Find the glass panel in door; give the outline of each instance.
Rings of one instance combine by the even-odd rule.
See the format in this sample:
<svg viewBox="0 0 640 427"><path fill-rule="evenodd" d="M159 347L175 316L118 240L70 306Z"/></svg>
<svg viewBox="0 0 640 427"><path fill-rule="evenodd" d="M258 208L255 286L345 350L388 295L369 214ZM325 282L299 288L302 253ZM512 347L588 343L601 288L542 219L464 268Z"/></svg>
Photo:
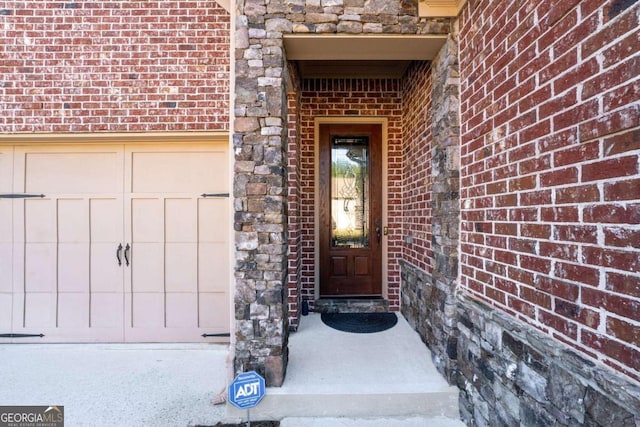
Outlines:
<svg viewBox="0 0 640 427"><path fill-rule="evenodd" d="M331 244L333 248L369 248L369 177L369 137L344 137L334 136L332 140L331 157L331 211L332 219Z"/></svg>

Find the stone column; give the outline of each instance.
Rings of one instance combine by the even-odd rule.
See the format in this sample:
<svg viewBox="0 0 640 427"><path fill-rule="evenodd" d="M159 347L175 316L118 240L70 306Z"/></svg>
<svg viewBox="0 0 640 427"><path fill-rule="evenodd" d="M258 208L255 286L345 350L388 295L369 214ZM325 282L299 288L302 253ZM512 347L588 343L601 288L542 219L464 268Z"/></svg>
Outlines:
<svg viewBox="0 0 640 427"><path fill-rule="evenodd" d="M282 19L270 18L265 14L267 6L265 0L238 0L235 34L235 86L233 143L235 156L234 173L235 287L234 303L236 326L235 360L234 365L236 373L254 370L264 376L268 386L280 386L284 380L287 362L287 347L288 333L286 289L287 260L286 215L286 98L282 34L292 24Z"/></svg>
<svg viewBox="0 0 640 427"><path fill-rule="evenodd" d="M460 168L459 141L459 90L458 49L456 35L452 34L432 64L432 101L433 105L432 120L432 135L433 139L432 164L433 185L432 190L432 245L434 261L432 277L434 287L431 297L430 325L438 325L433 329L439 353L438 367L451 382L456 372L457 346L457 320L455 291L458 281L458 250L460 217L459 194L459 172Z"/></svg>

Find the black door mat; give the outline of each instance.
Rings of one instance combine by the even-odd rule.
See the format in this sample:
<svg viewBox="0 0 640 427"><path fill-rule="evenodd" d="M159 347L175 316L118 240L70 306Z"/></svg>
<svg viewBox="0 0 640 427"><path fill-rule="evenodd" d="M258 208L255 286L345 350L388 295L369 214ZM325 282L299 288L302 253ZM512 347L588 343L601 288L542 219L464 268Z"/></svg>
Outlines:
<svg viewBox="0 0 640 427"><path fill-rule="evenodd" d="M344 332L357 333L374 333L383 331L391 328L396 325L398 320L396 314L392 313L321 313L321 319L327 326Z"/></svg>

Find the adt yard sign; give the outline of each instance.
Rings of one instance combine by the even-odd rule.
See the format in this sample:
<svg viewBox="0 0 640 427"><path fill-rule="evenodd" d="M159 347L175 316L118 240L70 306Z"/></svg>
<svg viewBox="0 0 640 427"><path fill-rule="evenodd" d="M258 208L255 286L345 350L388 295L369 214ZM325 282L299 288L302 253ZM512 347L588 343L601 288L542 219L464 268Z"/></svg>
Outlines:
<svg viewBox="0 0 640 427"><path fill-rule="evenodd" d="M249 371L251 372L242 373L236 376L234 380L229 387L229 402L240 409L248 409L256 406L265 395L265 380L258 374L254 371Z"/></svg>

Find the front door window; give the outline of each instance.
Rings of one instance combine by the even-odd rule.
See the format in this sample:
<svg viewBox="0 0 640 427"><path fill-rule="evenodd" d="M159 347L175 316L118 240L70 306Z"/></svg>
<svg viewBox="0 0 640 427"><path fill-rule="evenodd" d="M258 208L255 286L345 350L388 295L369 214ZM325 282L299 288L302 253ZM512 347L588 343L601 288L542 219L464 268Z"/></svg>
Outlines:
<svg viewBox="0 0 640 427"><path fill-rule="evenodd" d="M365 136L357 137L333 136L331 144L331 212L332 218L331 243L333 248L369 248L369 196L370 171L369 162L369 138Z"/></svg>

